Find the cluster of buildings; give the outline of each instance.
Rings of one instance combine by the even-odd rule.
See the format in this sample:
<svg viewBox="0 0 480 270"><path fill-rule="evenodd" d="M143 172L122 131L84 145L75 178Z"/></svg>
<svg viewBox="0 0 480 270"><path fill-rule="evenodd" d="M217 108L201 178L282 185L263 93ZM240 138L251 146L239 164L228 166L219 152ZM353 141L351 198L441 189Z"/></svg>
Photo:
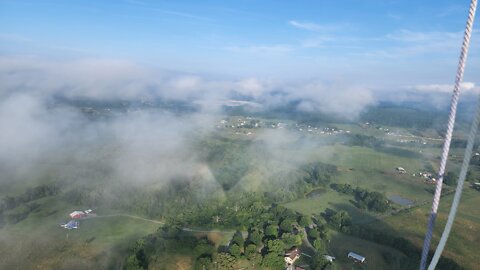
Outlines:
<svg viewBox="0 0 480 270"><path fill-rule="evenodd" d="M411 175L414 177L418 177L416 176L423 178L425 182L430 183L436 183L437 179L435 177L432 173L424 172L420 172L416 174L414 173ZM402 167L398 167L397 166L396 171L401 174L405 174L408 172Z"/></svg>
<svg viewBox="0 0 480 270"><path fill-rule="evenodd" d="M430 183L436 183L437 180L432 173L424 172L420 172L417 174L412 174L413 177L418 176L424 179L425 182Z"/></svg>
<svg viewBox="0 0 480 270"><path fill-rule="evenodd" d="M73 219L78 219L86 217L90 215L94 215L93 212L93 210L89 209L88 210L80 211L78 210L74 211L68 215Z"/></svg>
<svg viewBox="0 0 480 270"><path fill-rule="evenodd" d="M298 247L292 247L291 249L286 251L284 255L285 267L286 270L304 270L305 268L301 266L295 266L294 264L300 257L302 253ZM346 257L352 260L356 263L363 263L367 262L365 257L354 252L349 252ZM335 257L328 255L324 255L324 258L331 263L335 261L336 259ZM309 255L304 254L307 256Z"/></svg>
<svg viewBox="0 0 480 270"><path fill-rule="evenodd" d="M424 145L428 144L427 143L427 142L423 140L419 140L405 139L398 139L395 141L402 143L420 143Z"/></svg>
<svg viewBox="0 0 480 270"><path fill-rule="evenodd" d="M75 229L79 228L80 223L79 220L84 218L91 217L96 215L91 208L83 211L77 210L70 213L69 215L72 220L71 220L67 223L62 223L59 225L63 228L68 229Z"/></svg>
<svg viewBox="0 0 480 270"><path fill-rule="evenodd" d="M334 127L328 127L321 129L323 128L314 127L310 125L302 125L296 124L296 129L301 132L307 132L316 134L329 135L336 135L345 133L349 133L352 131L348 130L338 129Z"/></svg>
<svg viewBox="0 0 480 270"><path fill-rule="evenodd" d="M322 135L336 135L346 133L351 133L351 130L346 130L340 129L333 127L325 127L327 128L315 127L310 125L298 124L298 123L294 125L281 122L266 121L262 121L251 117L240 118L234 117L233 118L225 119L220 120L216 126L217 129L255 129L259 128L282 129L289 129L313 134ZM254 134L254 132L248 131L238 131L234 134L241 134L249 136Z"/></svg>

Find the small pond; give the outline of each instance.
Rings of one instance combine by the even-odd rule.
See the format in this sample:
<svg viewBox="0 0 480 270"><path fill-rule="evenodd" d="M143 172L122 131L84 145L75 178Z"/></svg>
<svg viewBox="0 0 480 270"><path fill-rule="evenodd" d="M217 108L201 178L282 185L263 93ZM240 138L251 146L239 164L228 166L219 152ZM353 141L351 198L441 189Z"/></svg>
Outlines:
<svg viewBox="0 0 480 270"><path fill-rule="evenodd" d="M410 206L414 204L414 202L412 200L402 197L398 195L392 195L388 196L388 199L393 202L400 205L405 206Z"/></svg>

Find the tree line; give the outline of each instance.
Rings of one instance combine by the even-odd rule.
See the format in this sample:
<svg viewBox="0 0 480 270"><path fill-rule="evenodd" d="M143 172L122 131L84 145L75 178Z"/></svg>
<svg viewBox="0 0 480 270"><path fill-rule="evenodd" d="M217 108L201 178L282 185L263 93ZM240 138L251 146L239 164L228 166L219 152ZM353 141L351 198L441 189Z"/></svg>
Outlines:
<svg viewBox="0 0 480 270"><path fill-rule="evenodd" d="M40 207L39 203L32 202L44 197L57 195L60 191L60 185L53 183L51 184L45 184L31 188L27 188L25 192L19 195L15 196L7 196L3 198L0 203L0 228L4 226L7 223L13 224L18 222L24 219L32 212Z"/></svg>
<svg viewBox="0 0 480 270"><path fill-rule="evenodd" d="M353 195L356 201L355 206L361 209L367 209L371 211L380 212L385 212L392 207L391 206L389 201L383 193L372 191L358 187L353 188L350 184L335 184L337 183L329 185L332 189L340 193L351 195Z"/></svg>

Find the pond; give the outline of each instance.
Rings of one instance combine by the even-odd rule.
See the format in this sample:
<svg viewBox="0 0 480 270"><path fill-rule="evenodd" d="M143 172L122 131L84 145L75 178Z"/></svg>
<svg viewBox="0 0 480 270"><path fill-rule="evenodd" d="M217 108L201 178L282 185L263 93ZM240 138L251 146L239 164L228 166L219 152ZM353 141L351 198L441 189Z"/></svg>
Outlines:
<svg viewBox="0 0 480 270"><path fill-rule="evenodd" d="M414 204L415 203L411 200L406 198L404 198L398 195L391 195L387 197L389 198L388 199L393 202L400 205L405 206L410 206Z"/></svg>
<svg viewBox="0 0 480 270"><path fill-rule="evenodd" d="M327 192L324 188L317 188L319 189L315 189L308 193L306 195L307 198L314 198L318 197L323 194Z"/></svg>

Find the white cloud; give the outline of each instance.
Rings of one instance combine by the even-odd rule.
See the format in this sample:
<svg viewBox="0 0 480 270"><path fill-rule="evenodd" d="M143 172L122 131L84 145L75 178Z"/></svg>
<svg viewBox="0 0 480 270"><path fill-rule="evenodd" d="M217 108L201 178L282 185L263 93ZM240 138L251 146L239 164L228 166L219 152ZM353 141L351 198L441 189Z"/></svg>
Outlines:
<svg viewBox="0 0 480 270"><path fill-rule="evenodd" d="M457 56L460 47L462 43L462 32L418 32L403 29L386 35L383 40L392 43L386 46L384 45L383 49L367 52L366 55L371 57L394 58L402 58L420 55L434 54L441 55Z"/></svg>
<svg viewBox="0 0 480 270"><path fill-rule="evenodd" d="M450 84L423 84L421 85L417 85L413 87L416 90L422 92L431 92L448 93L452 93L454 85ZM480 93L480 87L474 85L476 84L472 82L463 82L461 85L461 90L465 92L466 93Z"/></svg>
<svg viewBox="0 0 480 270"><path fill-rule="evenodd" d="M303 110L331 112L349 117L355 116L366 106L375 102L368 88L351 85L347 82L325 83L319 80L295 83L289 83L276 80L254 77L236 79L212 78L196 75L171 72L149 68L126 61L111 59L84 59L68 61L51 61L35 58L0 58L0 99L8 97L15 93L22 92L39 97L64 96L71 98L84 98L100 100L146 100L158 98L169 100L180 100L190 102L200 105L202 109L211 113L218 111L225 102L240 95L257 104L261 104L268 108L274 106L282 106L298 100L308 102L297 108ZM284 94L278 96L279 91Z"/></svg>
<svg viewBox="0 0 480 270"><path fill-rule="evenodd" d="M360 112L368 106L376 103L376 100L371 90L367 87L361 86L349 85L344 82L327 83L319 81L315 81L298 86L298 91L291 93L304 101L300 104L298 108L299 109L311 112L320 111L325 113L334 114L350 119L356 118Z"/></svg>

